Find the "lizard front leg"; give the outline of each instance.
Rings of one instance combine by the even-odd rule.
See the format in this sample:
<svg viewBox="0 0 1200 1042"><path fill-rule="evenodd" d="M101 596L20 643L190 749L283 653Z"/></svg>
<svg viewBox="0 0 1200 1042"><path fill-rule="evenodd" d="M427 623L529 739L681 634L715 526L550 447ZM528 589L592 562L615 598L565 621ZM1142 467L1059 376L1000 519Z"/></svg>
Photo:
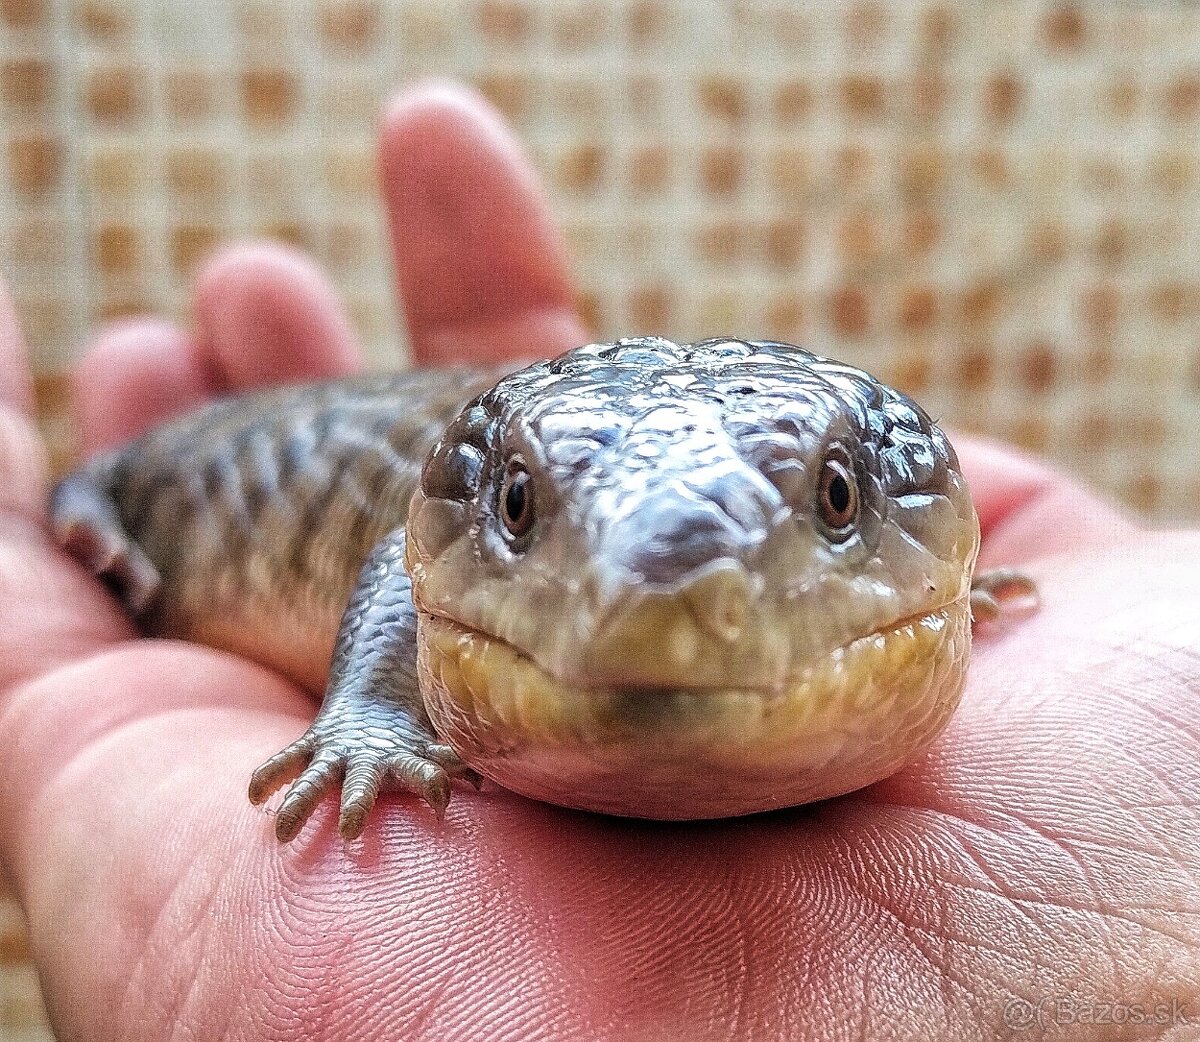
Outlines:
<svg viewBox="0 0 1200 1042"><path fill-rule="evenodd" d="M249 800L257 806L288 781L294 779L276 814L275 833L281 843L294 839L322 798L341 782L340 834L349 841L359 836L379 792L386 787L405 789L426 799L440 819L450 797L450 778L461 777L478 786L481 780L433 730L419 690L416 667L416 618L409 577L403 565L404 529L397 529L375 547L363 568L340 625L323 704L315 721L302 737L269 759L253 773L249 788Z"/></svg>

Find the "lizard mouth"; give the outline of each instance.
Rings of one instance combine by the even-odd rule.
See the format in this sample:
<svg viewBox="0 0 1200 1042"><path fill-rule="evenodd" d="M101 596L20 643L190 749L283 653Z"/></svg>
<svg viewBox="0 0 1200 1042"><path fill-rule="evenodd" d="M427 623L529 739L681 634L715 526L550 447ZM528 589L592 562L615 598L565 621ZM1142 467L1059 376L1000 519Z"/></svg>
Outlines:
<svg viewBox="0 0 1200 1042"><path fill-rule="evenodd" d="M732 816L799 804L850 791L890 775L941 732L961 697L970 640L970 612L965 597L854 640L794 673L780 690L751 687L585 686L561 681L510 644L440 616L421 615L418 659L426 705L436 729L473 767L505 787L548 802L612 814L664 819Z"/></svg>

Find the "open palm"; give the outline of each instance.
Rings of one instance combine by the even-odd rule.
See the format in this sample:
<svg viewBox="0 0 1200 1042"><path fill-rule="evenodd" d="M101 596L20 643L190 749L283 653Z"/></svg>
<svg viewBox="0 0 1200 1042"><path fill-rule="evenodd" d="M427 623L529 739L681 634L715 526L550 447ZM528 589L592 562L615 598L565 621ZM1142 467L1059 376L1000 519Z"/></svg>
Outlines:
<svg viewBox="0 0 1200 1042"><path fill-rule="evenodd" d="M1017 564L1039 580L1045 605L1033 618L980 633L963 708L928 755L885 783L814 807L732 821L667 826L610 819L539 805L499 790L459 793L440 826L426 807L403 795L383 799L362 842L343 844L328 805L290 849L276 846L268 820L245 801L249 770L302 731L315 710L311 697L256 664L194 645L140 638L104 590L50 544L43 526L44 466L27 414L27 376L10 305L0 305L0 535L0 851L26 908L52 1019L61 1039L537 1039L1146 1038L1200 1022L1200 535L1151 533L1053 471L990 445L958 442L985 528L984 565ZM402 293L416 355L422 362L551 355L584 340L561 247L531 174L496 116L471 95L428 86L404 96L384 122L381 158ZM224 390L346 372L360 363L336 299L307 262L275 247L227 250L198 280L195 335L150 320L112 330L95 344L79 371L79 416L90 449L108 444Z"/></svg>

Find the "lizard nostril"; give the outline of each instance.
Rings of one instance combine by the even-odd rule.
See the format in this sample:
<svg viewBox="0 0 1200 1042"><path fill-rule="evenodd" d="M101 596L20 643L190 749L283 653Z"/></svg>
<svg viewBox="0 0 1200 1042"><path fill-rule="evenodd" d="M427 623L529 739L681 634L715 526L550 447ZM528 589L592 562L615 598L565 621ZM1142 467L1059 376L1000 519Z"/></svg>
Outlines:
<svg viewBox="0 0 1200 1042"><path fill-rule="evenodd" d="M750 618L750 605L753 593L751 577L741 564L727 560L705 569L702 574L688 582L680 593L698 623L706 632L728 644L738 640L745 630Z"/></svg>

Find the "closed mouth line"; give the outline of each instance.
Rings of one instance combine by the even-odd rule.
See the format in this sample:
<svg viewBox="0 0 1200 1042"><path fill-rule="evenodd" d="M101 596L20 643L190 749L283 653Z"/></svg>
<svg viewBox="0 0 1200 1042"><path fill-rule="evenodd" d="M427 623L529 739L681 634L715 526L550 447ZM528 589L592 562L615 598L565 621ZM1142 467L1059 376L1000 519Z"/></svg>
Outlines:
<svg viewBox="0 0 1200 1042"><path fill-rule="evenodd" d="M531 654L501 637L466 625L443 613L421 611L460 631L462 636L481 638L501 645L561 686L584 692L630 695L647 694L692 694L699 695L724 691L756 692L766 697L785 693L804 672L793 672L778 686L750 686L733 683L726 686L709 685L691 686L684 684L623 685L619 687L587 684L560 677L545 668ZM965 599L960 597L933 607L918 611L853 638L829 651L827 657L843 652L856 645L916 625L929 618L938 616Z"/></svg>

